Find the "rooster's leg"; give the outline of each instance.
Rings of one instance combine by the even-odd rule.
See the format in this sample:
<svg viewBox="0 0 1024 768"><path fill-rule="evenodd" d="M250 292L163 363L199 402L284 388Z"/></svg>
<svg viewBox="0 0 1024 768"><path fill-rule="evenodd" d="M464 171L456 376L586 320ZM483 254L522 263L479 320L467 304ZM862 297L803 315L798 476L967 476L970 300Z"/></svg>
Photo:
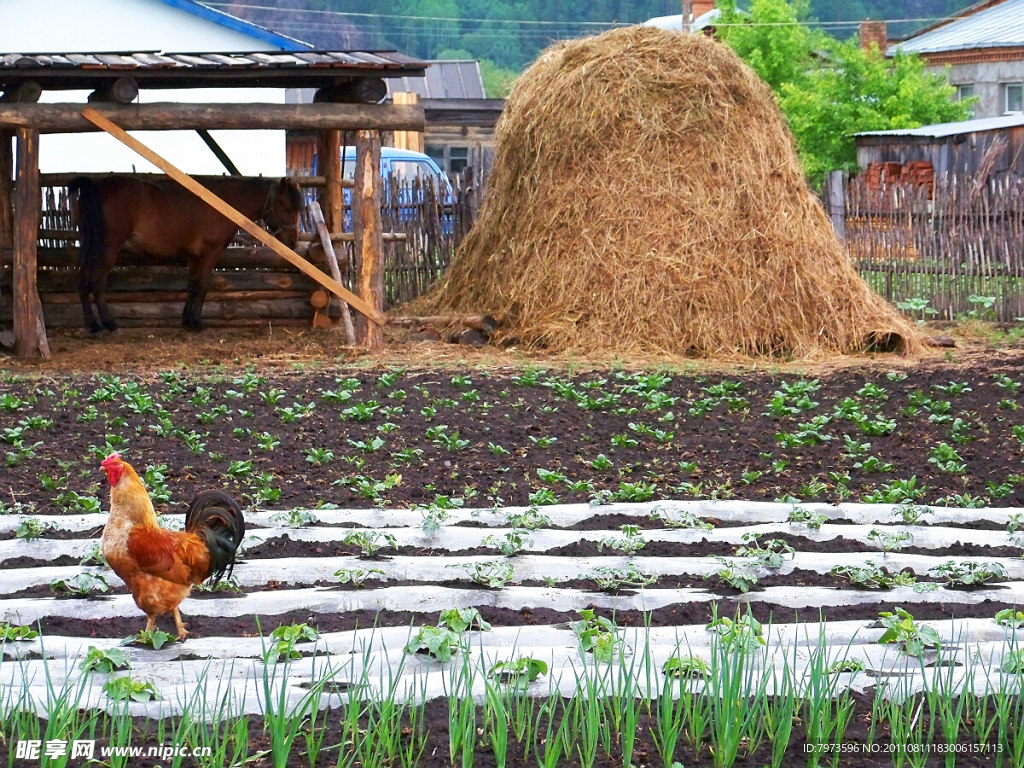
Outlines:
<svg viewBox="0 0 1024 768"><path fill-rule="evenodd" d="M156 615L147 615L147 619L146 632L153 632L156 628Z"/></svg>
<svg viewBox="0 0 1024 768"><path fill-rule="evenodd" d="M179 610L176 607L173 611L173 615L178 634L177 636L179 641L184 641L188 635L187 627L182 621Z"/></svg>

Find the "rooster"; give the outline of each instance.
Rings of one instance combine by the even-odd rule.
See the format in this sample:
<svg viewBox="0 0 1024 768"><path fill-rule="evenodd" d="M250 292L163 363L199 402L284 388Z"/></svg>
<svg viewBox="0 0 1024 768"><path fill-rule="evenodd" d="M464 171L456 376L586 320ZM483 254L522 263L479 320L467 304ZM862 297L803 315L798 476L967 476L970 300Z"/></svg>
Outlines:
<svg viewBox="0 0 1024 768"><path fill-rule="evenodd" d="M200 493L191 501L186 514L184 531L172 531L160 527L147 491L132 466L114 452L101 463L110 485L110 514L101 539L103 555L112 569L128 586L137 605L148 617L146 629L152 632L160 615L172 612L180 641L189 635L177 607L190 593L192 587L208 579L214 584L233 570L235 555L244 535L245 525L239 505L225 492L213 490Z"/></svg>

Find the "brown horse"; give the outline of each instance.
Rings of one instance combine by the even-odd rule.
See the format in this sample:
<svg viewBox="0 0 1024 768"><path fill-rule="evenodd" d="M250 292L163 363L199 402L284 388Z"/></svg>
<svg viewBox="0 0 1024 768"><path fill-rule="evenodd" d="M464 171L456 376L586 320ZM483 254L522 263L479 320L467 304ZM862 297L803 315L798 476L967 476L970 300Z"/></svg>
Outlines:
<svg viewBox="0 0 1024 768"><path fill-rule="evenodd" d="M71 182L69 189L78 193L76 214L81 242L78 287L87 329L94 334L117 330L118 324L111 316L104 297L107 279L123 247L157 258L187 257L189 264L187 294L182 317L183 326L192 330L202 330L201 312L213 268L236 234L237 226L190 192L171 180L149 181L127 176L113 176L95 180L80 176ZM304 203L300 188L290 180L226 178L203 181L204 186L253 221L263 221L269 231L293 249L297 240L300 213ZM93 314L90 297L95 301L100 321Z"/></svg>

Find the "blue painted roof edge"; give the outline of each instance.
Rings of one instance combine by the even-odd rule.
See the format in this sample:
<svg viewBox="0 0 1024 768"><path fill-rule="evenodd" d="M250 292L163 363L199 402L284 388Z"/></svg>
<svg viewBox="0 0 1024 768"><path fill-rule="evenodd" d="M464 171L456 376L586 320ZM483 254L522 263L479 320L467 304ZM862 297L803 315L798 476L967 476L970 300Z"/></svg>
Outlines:
<svg viewBox="0 0 1024 768"><path fill-rule="evenodd" d="M165 4L187 12L225 27L279 47L286 51L299 51L313 49L312 45L296 39L272 31L248 21L239 18L227 13L206 6L192 0L159 0Z"/></svg>

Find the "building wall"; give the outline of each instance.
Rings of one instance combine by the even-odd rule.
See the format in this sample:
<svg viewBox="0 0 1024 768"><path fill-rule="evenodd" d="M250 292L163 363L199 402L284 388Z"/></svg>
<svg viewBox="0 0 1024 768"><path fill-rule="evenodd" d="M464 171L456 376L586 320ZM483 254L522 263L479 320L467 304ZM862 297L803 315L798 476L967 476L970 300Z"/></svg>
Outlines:
<svg viewBox="0 0 1024 768"><path fill-rule="evenodd" d="M48 53L138 51L152 50L174 52L245 52L278 50L276 46L155 0L0 0L0 51L22 53Z"/></svg>
<svg viewBox="0 0 1024 768"><path fill-rule="evenodd" d="M0 52L56 53L120 51L221 52L280 51L280 47L155 0L0 0ZM156 172L156 168L111 137L103 134L49 134L40 138L40 168L42 172ZM214 137L244 175L285 175L285 135L283 131L212 131ZM227 172L198 135L191 131L159 131L155 132L132 132L138 139L189 174L221 174ZM139 102L260 102L285 103L283 89L217 89L161 90L141 90ZM89 93L85 91L46 91L40 101L84 103Z"/></svg>
<svg viewBox="0 0 1024 768"><path fill-rule="evenodd" d="M980 118L1000 116L1005 113L1005 83L1024 83L1024 59L1015 61L998 61L952 64L948 66L948 81L953 85L972 85L978 101L974 109L974 117ZM947 74L947 66L928 67L928 71L940 74Z"/></svg>

